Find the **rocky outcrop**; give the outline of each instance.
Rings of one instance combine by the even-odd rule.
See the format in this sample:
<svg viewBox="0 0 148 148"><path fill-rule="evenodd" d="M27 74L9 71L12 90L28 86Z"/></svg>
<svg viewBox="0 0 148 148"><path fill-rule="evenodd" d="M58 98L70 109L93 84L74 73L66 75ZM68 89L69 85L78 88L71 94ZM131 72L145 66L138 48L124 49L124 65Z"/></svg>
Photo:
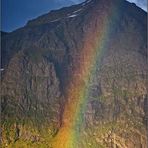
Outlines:
<svg viewBox="0 0 148 148"><path fill-rule="evenodd" d="M28 57L21 51L20 51L11 59L9 63L8 68L5 72L5 75L2 84L1 100L2 106L2 121L9 122L10 116L12 120L11 122L15 124L26 124L31 121L33 125L36 126L46 127L48 124L54 126L53 130L60 126L61 106L62 101L62 97L59 90L59 81L56 75L55 69L53 63L47 62L47 58L41 58L37 61L38 60L34 61Z"/></svg>

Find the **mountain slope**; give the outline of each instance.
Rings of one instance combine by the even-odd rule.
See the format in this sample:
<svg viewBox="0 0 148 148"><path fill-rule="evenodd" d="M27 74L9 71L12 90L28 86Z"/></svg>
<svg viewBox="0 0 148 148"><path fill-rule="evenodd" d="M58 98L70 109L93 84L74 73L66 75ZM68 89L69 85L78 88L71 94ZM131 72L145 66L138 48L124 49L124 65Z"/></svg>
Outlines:
<svg viewBox="0 0 148 148"><path fill-rule="evenodd" d="M51 10L57 9L61 8L65 6L70 6L76 4L76 3L70 0L43 0L45 1L39 0L27 0L23 2L18 0L12 0L14 1L8 0L2 0L2 28L0 28L4 31L11 32L16 29L25 25L28 20L28 19L32 19L40 15L50 11Z"/></svg>
<svg viewBox="0 0 148 148"><path fill-rule="evenodd" d="M33 147L40 146L58 148L73 148L90 147L94 148L105 147L127 147L134 148L147 147L147 105L148 101L146 83L147 85L147 38L146 34L147 24L146 19L147 13L137 7L123 0L120 1L116 0L109 1L99 0L89 0L83 3L51 12L28 22L26 26L6 35L2 37L2 71L2 125L3 145L10 145L10 147L23 145Z"/></svg>

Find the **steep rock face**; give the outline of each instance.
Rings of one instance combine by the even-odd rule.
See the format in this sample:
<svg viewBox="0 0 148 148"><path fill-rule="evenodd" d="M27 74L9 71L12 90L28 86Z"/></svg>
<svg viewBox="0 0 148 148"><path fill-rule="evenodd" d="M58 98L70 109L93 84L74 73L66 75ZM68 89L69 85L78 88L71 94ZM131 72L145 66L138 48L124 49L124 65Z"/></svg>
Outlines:
<svg viewBox="0 0 148 148"><path fill-rule="evenodd" d="M36 137L35 133L30 134L28 140L50 147L51 141L47 142L51 137L56 137L62 126L63 122L63 115L67 102L71 101L67 96L67 92L71 91L69 85L73 77L82 80L86 78L81 78L81 71L75 72L83 63L89 54L85 53L86 47L86 42L92 49L96 34L103 32L105 43L105 48L95 68L92 81L90 81L88 100L86 104L86 110L83 116L85 121L80 135L81 139L78 143L78 148L85 147L97 148L102 146L107 147L127 147L134 148L147 147L146 127L147 123L147 92L146 88L147 80L147 55L146 18L147 14L136 6L125 1L120 1L114 0L110 1L98 0L91 0L78 5L51 12L34 20L28 22L26 26L7 35L2 38L2 65L4 69L2 72L2 117L4 133L3 140L5 144L12 143L16 140L16 144L20 144L17 138L9 140L12 135L5 132L9 127L5 126L10 119L14 119L11 128L16 124L15 129L21 130L17 136L22 140L26 139L26 132L30 132L33 128L30 124L41 126L41 122L45 123L41 131L46 127L50 129L51 133L46 131L48 140L39 132L39 138L31 138ZM27 129L23 128L22 124L26 127L32 127ZM81 54L83 48L84 56ZM23 120L21 124L18 120ZM104 24L107 24L104 29ZM29 126L27 122L29 119Z"/></svg>
<svg viewBox="0 0 148 148"><path fill-rule="evenodd" d="M59 89L59 81L57 78L53 64L47 61L47 59L41 58L37 61L37 58L35 61L31 59L21 51L20 51L11 59L9 63L8 68L5 72L5 75L3 79L2 86L1 98L2 108L2 119L5 121L19 124L21 123L24 124L31 123L36 126L46 127L46 124L51 124L55 129L60 126L61 104L61 95ZM9 121L9 118L13 120ZM20 135L23 136L23 133ZM8 134L10 137L12 136Z"/></svg>

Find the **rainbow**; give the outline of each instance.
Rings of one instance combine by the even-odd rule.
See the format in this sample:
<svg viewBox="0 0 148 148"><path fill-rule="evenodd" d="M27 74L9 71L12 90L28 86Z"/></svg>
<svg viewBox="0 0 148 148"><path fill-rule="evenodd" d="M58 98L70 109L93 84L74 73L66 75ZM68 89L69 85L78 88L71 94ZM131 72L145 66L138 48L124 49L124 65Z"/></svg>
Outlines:
<svg viewBox="0 0 148 148"><path fill-rule="evenodd" d="M118 17L120 16L116 13L119 12L118 7L118 3L117 5L113 5L110 0L109 6L105 8L107 13L102 16L99 16L99 21L98 18L97 13L90 22L92 22L92 24L95 24L94 20L98 23L96 28L94 27L90 27L93 29L88 31L86 37L85 35L84 46L82 50L81 48L79 55L76 59L77 63L77 68L75 68L72 75L71 80L68 86L67 95L67 102L63 116L63 122L62 126L53 143L53 148L77 148L77 143L80 133L80 129L83 123L83 117L86 110L90 88L90 83L92 79L93 81L94 74L103 55L107 48L111 33L112 33L114 29L113 30L116 21ZM96 14L91 14L94 15Z"/></svg>

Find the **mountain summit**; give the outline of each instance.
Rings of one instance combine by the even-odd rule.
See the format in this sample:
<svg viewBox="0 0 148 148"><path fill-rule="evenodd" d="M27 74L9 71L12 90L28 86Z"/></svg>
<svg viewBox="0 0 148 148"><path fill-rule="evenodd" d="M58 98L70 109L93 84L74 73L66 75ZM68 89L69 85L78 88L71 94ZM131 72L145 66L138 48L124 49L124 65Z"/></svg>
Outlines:
<svg viewBox="0 0 148 148"><path fill-rule="evenodd" d="M146 33L147 27L147 13L135 5L123 0L88 0L80 4L52 11L33 20L28 21L26 26L15 31L2 36L2 56L1 79L2 83L1 87L2 117L2 142L3 146L18 147L22 146L27 147L72 148L99 148L103 147L110 148L114 147L125 148L147 148L148 108L147 87L146 89L147 79L147 37Z"/></svg>

